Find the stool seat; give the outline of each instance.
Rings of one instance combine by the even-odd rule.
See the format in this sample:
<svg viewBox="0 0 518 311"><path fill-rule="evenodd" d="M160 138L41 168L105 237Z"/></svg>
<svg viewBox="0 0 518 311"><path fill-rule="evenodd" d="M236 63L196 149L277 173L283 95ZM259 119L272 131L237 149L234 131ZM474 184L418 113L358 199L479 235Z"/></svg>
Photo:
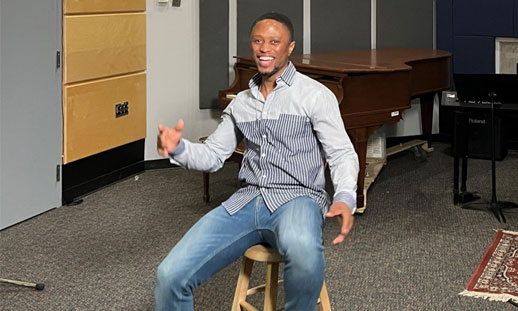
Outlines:
<svg viewBox="0 0 518 311"><path fill-rule="evenodd" d="M255 261L262 262L266 262L277 263L283 261L282 257L276 250L272 249L260 244L251 247L247 249L247 250L244 254L245 257Z"/></svg>
<svg viewBox="0 0 518 311"><path fill-rule="evenodd" d="M279 264L283 262L283 257L274 249L260 244L251 247L246 250L243 256L243 263L238 278L232 307L232 311L260 311L245 300L247 296L260 292L264 292L264 311L276 311L278 285L284 281L278 279L279 268ZM262 262L267 263L266 283L249 289L250 278L254 262ZM324 281L318 302L321 311L331 311L330 303L325 281Z"/></svg>

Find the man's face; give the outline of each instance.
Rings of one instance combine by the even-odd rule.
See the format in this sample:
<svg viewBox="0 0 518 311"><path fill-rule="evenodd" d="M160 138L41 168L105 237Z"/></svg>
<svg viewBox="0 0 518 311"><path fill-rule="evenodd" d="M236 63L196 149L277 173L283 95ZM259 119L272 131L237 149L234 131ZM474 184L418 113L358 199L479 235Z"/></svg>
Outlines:
<svg viewBox="0 0 518 311"><path fill-rule="evenodd" d="M271 77L275 80L282 72L288 62L288 58L292 52L296 42L290 40L290 33L286 26L279 22L271 19L266 19L258 22L253 28L250 35L251 48L253 57L257 66L259 72L263 77L267 79Z"/></svg>

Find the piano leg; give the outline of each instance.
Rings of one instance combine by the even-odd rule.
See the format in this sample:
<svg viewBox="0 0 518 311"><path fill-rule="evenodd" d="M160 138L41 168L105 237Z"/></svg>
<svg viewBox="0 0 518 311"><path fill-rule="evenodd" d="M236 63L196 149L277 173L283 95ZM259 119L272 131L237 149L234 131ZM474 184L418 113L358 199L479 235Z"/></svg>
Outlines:
<svg viewBox="0 0 518 311"><path fill-rule="evenodd" d="M364 183L366 171L366 160L368 139L372 133L382 126L378 125L364 128L359 128L351 129L347 130L349 136L357 154L359 159L359 172L357 184L357 209L364 208L365 204L364 187L365 183Z"/></svg>
<svg viewBox="0 0 518 311"><path fill-rule="evenodd" d="M425 139L428 143L428 148L422 148L429 152L433 151L431 144L432 129L433 119L433 107L435 95L435 92L431 93L420 95L421 115L422 132Z"/></svg>
<svg viewBox="0 0 518 311"><path fill-rule="evenodd" d="M209 190L210 180L210 174L205 172L202 173L203 177L203 191L204 189L203 198L204 202L207 203L210 201L210 194Z"/></svg>

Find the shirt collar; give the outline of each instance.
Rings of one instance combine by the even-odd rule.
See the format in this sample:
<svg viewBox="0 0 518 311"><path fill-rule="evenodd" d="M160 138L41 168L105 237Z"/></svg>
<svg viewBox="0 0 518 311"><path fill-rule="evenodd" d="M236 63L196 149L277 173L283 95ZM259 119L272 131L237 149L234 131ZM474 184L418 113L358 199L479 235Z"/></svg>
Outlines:
<svg viewBox="0 0 518 311"><path fill-rule="evenodd" d="M282 80L285 83L290 87L293 83L296 71L295 67L291 61L289 61L287 66L282 73L277 79L276 81L278 82ZM249 82L249 85L250 89L261 86L260 85L262 80L262 76L258 73L256 73Z"/></svg>

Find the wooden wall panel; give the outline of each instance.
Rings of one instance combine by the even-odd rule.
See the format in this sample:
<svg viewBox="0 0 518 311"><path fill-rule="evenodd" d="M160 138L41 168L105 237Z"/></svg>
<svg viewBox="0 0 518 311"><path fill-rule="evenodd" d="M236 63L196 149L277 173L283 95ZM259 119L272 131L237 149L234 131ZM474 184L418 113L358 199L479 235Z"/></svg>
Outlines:
<svg viewBox="0 0 518 311"><path fill-rule="evenodd" d="M146 11L146 0L63 0L63 13L66 14L90 13L111 12L125 12Z"/></svg>
<svg viewBox="0 0 518 311"><path fill-rule="evenodd" d="M126 14L113 14L64 16L64 61L63 80L65 84L145 70L146 66L146 13L128 13Z"/></svg>
<svg viewBox="0 0 518 311"><path fill-rule="evenodd" d="M65 143L64 154L64 164L141 139L146 137L146 73L134 74L65 86L64 91L64 139ZM115 104L128 102L128 114L119 118L115 118Z"/></svg>

